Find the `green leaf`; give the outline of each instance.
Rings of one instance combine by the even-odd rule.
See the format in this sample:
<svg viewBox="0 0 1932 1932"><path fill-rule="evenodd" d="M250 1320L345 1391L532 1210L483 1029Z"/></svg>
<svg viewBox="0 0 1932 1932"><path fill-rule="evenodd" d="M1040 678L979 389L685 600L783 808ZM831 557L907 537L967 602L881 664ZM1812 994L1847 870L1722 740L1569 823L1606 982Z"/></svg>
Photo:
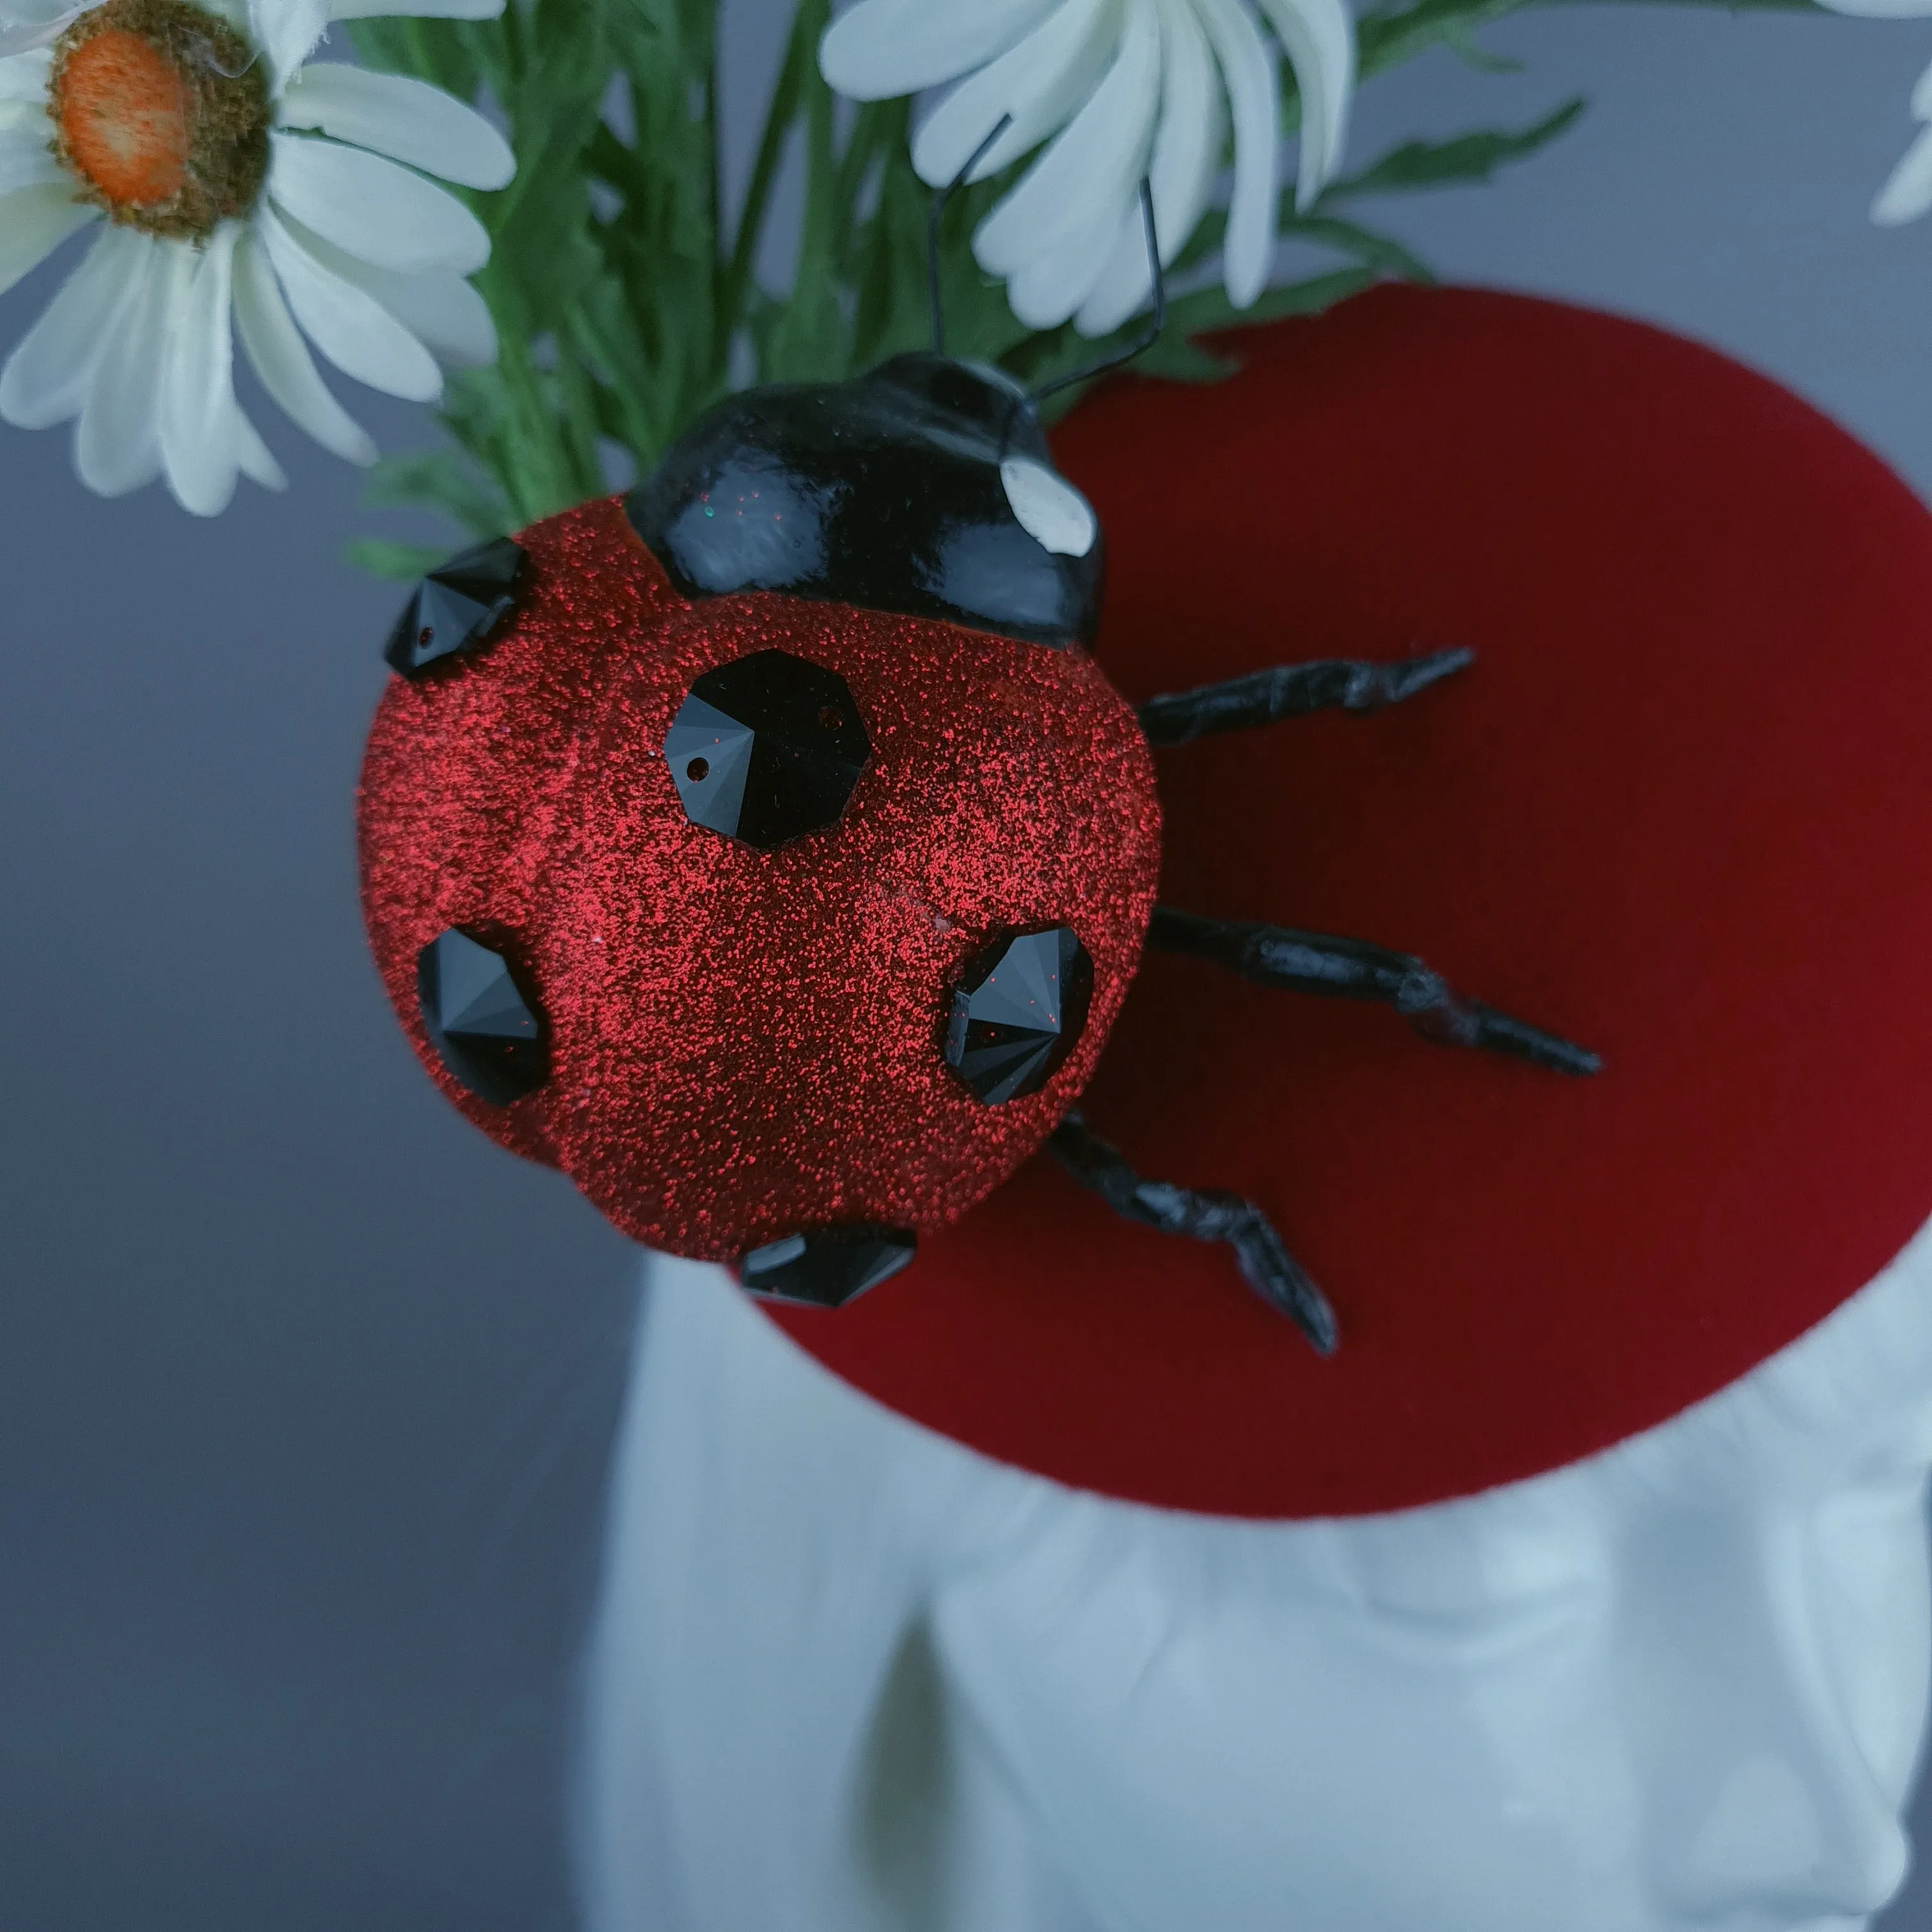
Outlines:
<svg viewBox="0 0 1932 1932"><path fill-rule="evenodd" d="M1526 63L1514 57L1493 53L1480 45L1469 30L1460 26L1443 34L1443 44L1466 66L1476 72L1494 74L1514 74L1526 71Z"/></svg>
<svg viewBox="0 0 1932 1932"><path fill-rule="evenodd" d="M1370 286L1379 278L1368 268L1349 267L1265 290L1254 304L1245 310L1234 308L1220 287L1201 291L1170 307L1170 313L1190 334L1219 332L1287 318L1318 314Z"/></svg>
<svg viewBox="0 0 1932 1932"><path fill-rule="evenodd" d="M394 459L371 479L370 502L435 507L472 536L516 527L603 490L608 444L614 440L646 472L670 441L736 381L842 379L933 339L926 250L932 194L910 166L908 102L836 103L815 59L829 0L797 0L741 218L728 232L721 211L717 119L718 0L517 0L487 21L382 17L353 23L356 44L370 64L419 76L501 113L519 163L514 181L500 194L466 195L492 235L492 260L476 281L493 313L501 350L494 367L452 374L436 415L454 446ZM1168 329L1134 365L1140 374L1189 382L1217 380L1235 366L1233 330L1282 315L1312 313L1386 275L1426 280L1430 272L1402 243L1352 218L1354 199L1484 179L1554 140L1581 110L1576 101L1522 130L1476 130L1439 142L1406 142L1334 189L1306 216L1284 197L1280 232L1337 256L1336 268L1270 290L1248 311L1233 310L1213 277L1226 217L1210 214L1174 264ZM1088 368L1138 335L1138 319L1100 341L1019 322L1001 283L981 272L970 252L974 228L1030 163L1031 157L952 196L939 224L936 278L949 352L1004 368L1031 387ZM1360 72L1366 77L1439 44L1480 66L1501 66L1472 37L1534 0L1372 0L1360 21ZM775 296L753 274L780 182L795 155L803 168L798 272L791 290ZM415 574L426 554L396 544L361 546L362 560ZM1283 73L1284 116L1292 125L1300 111L1290 74ZM1809 5L1811 0L1738 0L1739 4ZM1070 387L1047 404L1056 414L1078 392Z"/></svg>
<svg viewBox="0 0 1932 1932"><path fill-rule="evenodd" d="M794 45L803 47L807 57L800 87L803 110L805 190L794 285L788 300L767 311L768 326L760 332L760 376L767 381L824 380L844 370L846 302L838 275L839 236L845 224L836 202L842 170L834 146L834 98L818 70L815 50L830 15L829 0L800 0L794 30Z"/></svg>
<svg viewBox="0 0 1932 1932"><path fill-rule="evenodd" d="M1420 258L1395 238L1332 215L1288 216L1280 224L1283 236L1330 246L1353 257L1365 266L1388 278L1430 284L1436 280L1434 273Z"/></svg>
<svg viewBox="0 0 1932 1932"><path fill-rule="evenodd" d="M503 533L509 523L501 494L465 453L455 449L440 449L396 455L382 459L370 470L362 491L362 502L369 507L430 507L443 512L471 536L480 539Z"/></svg>
<svg viewBox="0 0 1932 1932"><path fill-rule="evenodd" d="M1412 4L1375 6L1358 23L1358 74L1362 80L1415 56L1437 44L1465 41L1475 29L1521 10L1532 0L1412 0Z"/></svg>
<svg viewBox="0 0 1932 1932"><path fill-rule="evenodd" d="M1332 203L1360 196L1416 190L1490 181L1501 166L1527 157L1560 136L1579 118L1587 104L1583 97L1574 97L1538 121L1520 130L1477 130L1440 142L1408 140L1390 150L1365 169L1330 185L1317 206L1324 208Z"/></svg>
<svg viewBox="0 0 1932 1932"><path fill-rule="evenodd" d="M1643 4L1658 4L1683 6L1709 6L1734 14L1756 11L1793 12L1830 16L1837 15L1837 8L1814 4L1814 0L1643 0ZM1635 0L1611 0L1611 4L1634 4ZM1544 0L1544 4L1564 4L1564 0Z"/></svg>
<svg viewBox="0 0 1932 1932"><path fill-rule="evenodd" d="M1171 299L1162 338L1130 366L1134 374L1198 382L1220 380L1239 367L1238 343L1228 338L1238 328L1292 316L1316 314L1370 286L1378 278L1372 269L1359 266L1341 269L1267 290L1250 308L1236 310L1218 284ZM1114 335L1088 341L1065 329L1053 355L1040 366L1016 373L1036 386L1100 359L1132 338L1144 324L1138 318ZM1082 383L1054 392L1042 406L1042 417L1052 421L1065 412L1091 384ZM1216 338L1210 345L1197 340L1203 334Z"/></svg>
<svg viewBox="0 0 1932 1932"><path fill-rule="evenodd" d="M447 548L428 548L375 538L356 539L346 546L346 556L352 566L379 578L398 582L414 581L445 561L451 553Z"/></svg>

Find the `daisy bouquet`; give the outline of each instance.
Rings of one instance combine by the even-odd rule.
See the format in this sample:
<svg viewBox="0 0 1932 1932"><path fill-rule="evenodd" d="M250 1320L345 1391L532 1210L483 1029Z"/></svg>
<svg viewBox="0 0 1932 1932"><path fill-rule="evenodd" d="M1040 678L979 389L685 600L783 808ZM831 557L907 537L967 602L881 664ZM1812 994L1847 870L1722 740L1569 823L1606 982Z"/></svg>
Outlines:
<svg viewBox="0 0 1932 1932"><path fill-rule="evenodd" d="M431 506L473 539L506 532L646 472L679 431L727 393L758 382L841 378L927 342L941 312L952 353L1000 367L1041 392L1137 334L1154 293L1150 232L1168 289L1166 327L1138 364L1144 374L1210 381L1230 364L1202 338L1244 322L1316 311L1379 278L1427 278L1426 266L1372 220L1377 198L1489 176L1559 137L1583 108L1575 99L1535 122L1352 157L1346 135L1358 86L1436 45L1480 58L1472 36L1532 0L1377 0L1358 16L1332 0L797 0L741 206L727 214L722 185L718 0L0 0L0 289L85 232L72 272L0 368L0 416L28 429L70 422L80 479L107 495L161 480L187 511L220 512L243 476L272 489L285 481L236 381L345 460L372 466L371 502ZM442 435L430 448L384 458L332 388L316 358L352 382L431 406ZM1932 134L1926 134L1880 192L1875 218L1904 220L1932 202ZM357 547L367 567L412 577L439 554L374 541ZM795 212L789 272L772 272L780 200ZM1897 14L1900 0L1834 0L1842 10ZM1932 74L1912 104L1932 119Z"/></svg>

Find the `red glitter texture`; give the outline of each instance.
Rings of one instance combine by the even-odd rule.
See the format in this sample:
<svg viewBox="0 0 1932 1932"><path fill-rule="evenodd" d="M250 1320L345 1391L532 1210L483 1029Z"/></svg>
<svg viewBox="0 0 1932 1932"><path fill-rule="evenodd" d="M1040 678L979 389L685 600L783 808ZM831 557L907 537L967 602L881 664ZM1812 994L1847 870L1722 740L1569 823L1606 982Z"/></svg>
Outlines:
<svg viewBox="0 0 1932 1932"><path fill-rule="evenodd" d="M673 590L613 500L584 506L523 532L532 578L514 617L486 651L391 684L376 715L362 772L361 826L364 914L384 985L421 1060L464 1114L507 1148L559 1165L618 1227L656 1248L723 1260L800 1227L862 1222L932 1229L957 1220L1040 1144L1089 1078L1137 965L1159 868L1160 821L1151 760L1132 712L1086 654L1021 644L946 624L762 593L688 604ZM839 674L865 717L874 753L837 825L762 854L689 822L660 748L692 680L710 668L776 646ZM967 960L1001 928L1070 925L1094 959L1092 1011L1079 1043L1041 1093L994 1107L973 1099L939 1054L946 991ZM423 1033L414 988L418 950L453 925L506 950L535 990L550 1027L551 1078L507 1108L484 1105L452 1081Z"/></svg>

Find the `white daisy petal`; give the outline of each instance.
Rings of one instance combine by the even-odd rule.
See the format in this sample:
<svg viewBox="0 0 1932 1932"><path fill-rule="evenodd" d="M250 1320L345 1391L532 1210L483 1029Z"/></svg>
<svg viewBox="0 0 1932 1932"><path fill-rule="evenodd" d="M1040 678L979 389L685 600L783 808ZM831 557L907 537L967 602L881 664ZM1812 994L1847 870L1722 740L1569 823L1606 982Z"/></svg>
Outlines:
<svg viewBox="0 0 1932 1932"><path fill-rule="evenodd" d="M1922 130L1874 200L1870 209L1870 220L1880 225L1894 226L1916 219L1932 208L1932 127Z"/></svg>
<svg viewBox="0 0 1932 1932"><path fill-rule="evenodd" d="M1910 101L1910 109L1914 118L1923 122L1932 122L1932 64L1928 64L1916 82Z"/></svg>
<svg viewBox="0 0 1932 1932"><path fill-rule="evenodd" d="M1126 32L1112 68L1079 111L1019 182L980 225L974 237L974 255L987 272L1006 277L1048 254L1076 254L1090 262L1087 278L1056 323L1083 298L1114 246L1114 230L1098 236L1094 231L1116 212L1145 169L1159 98L1159 30L1152 0L1130 0ZM1059 278L1065 290L1078 280L1063 268Z"/></svg>
<svg viewBox="0 0 1932 1932"><path fill-rule="evenodd" d="M440 358L461 367L485 367L496 359L498 346L495 328L487 303L470 284L458 276L439 274L409 275L373 268L284 216L283 223L298 245L322 266L370 295Z"/></svg>
<svg viewBox="0 0 1932 1932"><path fill-rule="evenodd" d="M1162 8L1162 104L1149 171L1162 262L1170 264L1196 226L1208 206L1218 172L1226 129L1218 74L1199 20L1186 0L1165 0ZM1118 327L1150 296L1152 284L1142 215L1136 202L1123 211L1117 237L1106 266L1076 317L1076 327L1088 335L1105 334Z"/></svg>
<svg viewBox="0 0 1932 1932"><path fill-rule="evenodd" d="M218 229L194 262L176 316L159 418L162 464L170 488L184 508L202 517L218 514L232 500L238 473L235 419L240 414L233 391L231 323L232 261L239 225L229 223Z"/></svg>
<svg viewBox="0 0 1932 1932"><path fill-rule="evenodd" d="M142 236L142 253L134 268L133 297L120 311L95 366L79 417L74 438L74 464L82 482L100 495L116 497L152 481L161 470L160 416L165 374L192 272L192 250L184 244Z"/></svg>
<svg viewBox="0 0 1932 1932"><path fill-rule="evenodd" d="M328 26L331 16L328 0L247 0L247 37L263 52L273 88L278 90L314 50Z"/></svg>
<svg viewBox="0 0 1932 1932"><path fill-rule="evenodd" d="M0 133L0 195L9 194L22 189L66 183L71 188L71 179L48 149L46 137L39 130Z"/></svg>
<svg viewBox="0 0 1932 1932"><path fill-rule="evenodd" d="M1304 210L1340 169L1345 142L1347 111L1355 79L1355 41L1352 21L1341 0L1260 0L1294 70L1301 100L1302 119L1300 163L1297 184L1297 206Z"/></svg>
<svg viewBox="0 0 1932 1932"><path fill-rule="evenodd" d="M236 322L242 345L263 388L285 413L317 442L347 460L364 465L374 462L378 452L372 438L349 416L328 389L300 336L258 239L251 233L238 242L234 264Z"/></svg>
<svg viewBox="0 0 1932 1932"><path fill-rule="evenodd" d="M818 52L820 72L830 86L855 100L874 100L916 92L950 80L999 56L1038 22L1056 0L975 0L975 4L960 4L958 0L860 0L832 22L821 40Z"/></svg>
<svg viewBox="0 0 1932 1932"><path fill-rule="evenodd" d="M1169 262L1187 243L1210 203L1232 110L1235 166L1222 266L1231 299L1246 307L1258 296L1274 262L1280 154L1280 58L1285 50L1299 87L1302 132L1297 197L1305 208L1340 169L1357 70L1356 33L1346 0L856 0L820 38L820 67L832 86L858 99L876 99L958 82L920 124L912 145L915 169L929 184L946 183L989 139L973 175L982 179L1048 142L1048 148L975 234L975 254L982 266L1006 279L1016 313L1038 327L1071 314L1084 333L1111 331L1148 298L1151 282L1142 226L1130 203L1143 170L1151 178L1160 254Z"/></svg>
<svg viewBox="0 0 1932 1932"><path fill-rule="evenodd" d="M366 152L314 137L278 132L272 134L268 197L308 227L361 260L404 272L474 273L488 261L490 241L476 218L452 194L397 164Z"/></svg>
<svg viewBox="0 0 1932 1932"><path fill-rule="evenodd" d="M97 217L98 211L89 205L76 201L64 183L23 189L0 199L0 292L4 292L46 259L66 238Z"/></svg>
<svg viewBox="0 0 1932 1932"><path fill-rule="evenodd" d="M1921 130L1876 195L1870 208L1870 218L1878 225L1893 226L1914 220L1932 208L1932 126ZM1922 123L1932 123L1932 64L1919 74L1910 98L1912 118ZM1846 6L1838 0L1826 0L1841 13L1888 14L1892 10L1861 4ZM1921 14L1932 7L1932 0L1919 0L1905 11Z"/></svg>
<svg viewBox="0 0 1932 1932"><path fill-rule="evenodd" d="M144 260L145 238L128 229L110 226L105 230L0 370L0 416L22 428L44 428L72 416L81 406L104 344L135 292L136 269Z"/></svg>
<svg viewBox="0 0 1932 1932"><path fill-rule="evenodd" d="M1224 280L1229 299L1238 308L1249 307L1258 297L1270 270L1275 232L1276 168L1280 106L1276 66L1255 22L1238 0L1193 0L1220 65L1232 111L1235 151L1234 176L1224 250Z"/></svg>
<svg viewBox="0 0 1932 1932"><path fill-rule="evenodd" d="M1005 116L1011 123L974 169L973 179L983 179L1025 153L1064 124L1106 68L1115 35L1113 0L1062 0L1052 15L1010 50L966 80L928 116L914 137L911 152L915 170L931 184L950 182Z"/></svg>
<svg viewBox="0 0 1932 1932"><path fill-rule="evenodd" d="M1126 210L1118 205L1097 210L1070 237L1031 257L1008 276L1008 300L1016 316L1030 328L1042 329L1058 326L1078 308L1107 266L1122 230Z"/></svg>
<svg viewBox="0 0 1932 1932"><path fill-rule="evenodd" d="M1107 333L1124 322L1150 295L1151 286L1143 214L1137 200L1118 211L1102 266L1074 317L1076 329L1089 337ZM1164 258L1168 254L1166 228L1160 224L1156 210L1156 232Z"/></svg>
<svg viewBox="0 0 1932 1932"><path fill-rule="evenodd" d="M0 0L0 27L42 29L68 21L99 3L99 0Z"/></svg>
<svg viewBox="0 0 1932 1932"><path fill-rule="evenodd" d="M444 362L458 367L481 368L494 363L499 350L496 329L487 302L467 281L452 275L405 276L345 262L338 272L361 286Z"/></svg>
<svg viewBox="0 0 1932 1932"><path fill-rule="evenodd" d="M233 420L236 463L241 472L262 488L278 492L288 488L288 477L238 404L233 406Z"/></svg>
<svg viewBox="0 0 1932 1932"><path fill-rule="evenodd" d="M508 143L483 116L439 88L406 76L374 73L339 62L309 65L290 83L278 107L278 121L286 128L317 129L335 139L371 150L448 181L480 189L500 189L513 177L516 163Z"/></svg>
<svg viewBox="0 0 1932 1932"><path fill-rule="evenodd" d="M0 60L8 60L49 47L65 28L95 2L88 0L88 4L73 6L63 4L53 7L23 4L10 7L0 14Z"/></svg>
<svg viewBox="0 0 1932 1932"><path fill-rule="evenodd" d="M296 320L326 358L345 374L373 387L411 400L431 401L442 393L441 374L429 350L370 294L328 268L306 252L270 211L264 209L257 216L256 229Z"/></svg>
<svg viewBox="0 0 1932 1932"><path fill-rule="evenodd" d="M1162 10L1162 105L1150 172L1162 260L1172 260L1192 234L1210 202L1220 168L1226 123L1214 57L1198 16L1186 0L1168 0Z"/></svg>
<svg viewBox="0 0 1932 1932"><path fill-rule="evenodd" d="M0 58L0 100L27 102L44 107L52 65L52 53L50 48Z"/></svg>
<svg viewBox="0 0 1932 1932"><path fill-rule="evenodd" d="M489 20L498 17L503 10L504 0L330 0L329 17L337 21L379 16L405 17L435 17L464 20Z"/></svg>

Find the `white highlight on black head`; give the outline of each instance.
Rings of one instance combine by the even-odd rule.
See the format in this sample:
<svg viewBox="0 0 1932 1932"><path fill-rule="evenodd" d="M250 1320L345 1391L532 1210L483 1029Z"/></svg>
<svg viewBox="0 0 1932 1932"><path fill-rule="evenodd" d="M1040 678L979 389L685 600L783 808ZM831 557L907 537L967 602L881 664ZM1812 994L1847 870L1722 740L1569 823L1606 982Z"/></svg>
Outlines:
<svg viewBox="0 0 1932 1932"><path fill-rule="evenodd" d="M1043 464L1025 456L1007 455L1000 464L1000 477L1015 519L1046 549L1056 554L1080 558L1090 552L1098 533L1098 520L1090 506L1076 488Z"/></svg>

